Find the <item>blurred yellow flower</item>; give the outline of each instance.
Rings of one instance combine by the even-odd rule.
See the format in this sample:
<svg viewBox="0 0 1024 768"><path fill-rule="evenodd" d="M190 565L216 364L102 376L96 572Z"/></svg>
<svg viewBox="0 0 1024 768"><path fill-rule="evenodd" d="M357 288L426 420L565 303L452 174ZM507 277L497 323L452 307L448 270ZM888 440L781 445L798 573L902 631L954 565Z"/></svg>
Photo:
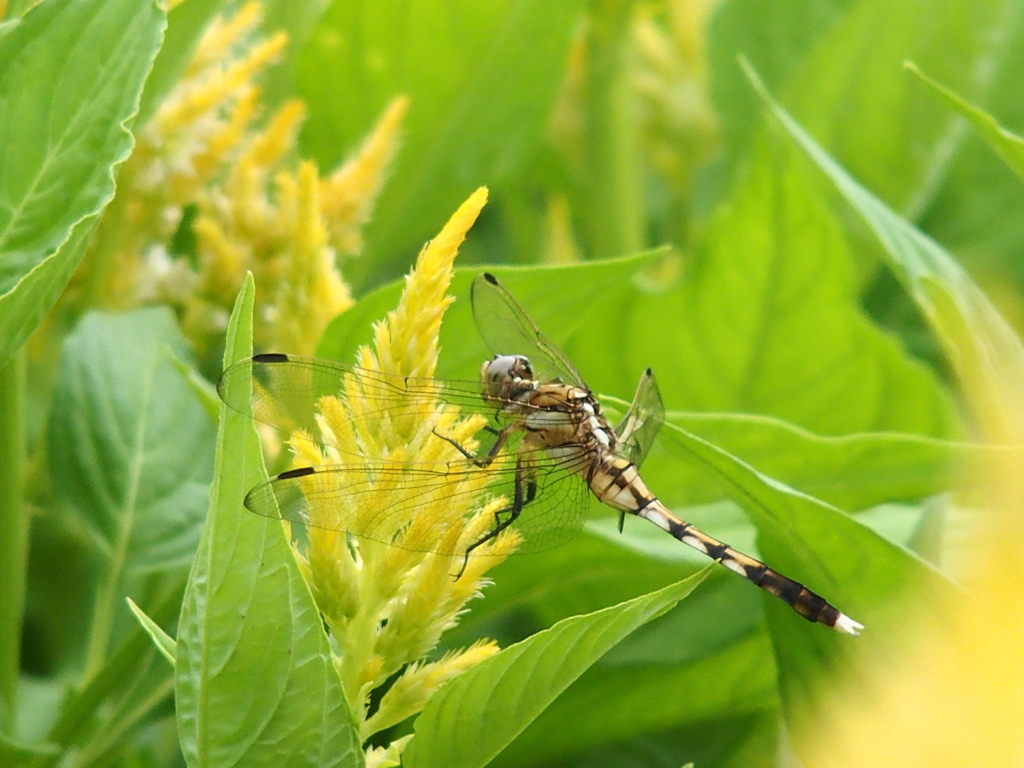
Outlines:
<svg viewBox="0 0 1024 768"><path fill-rule="evenodd" d="M106 213L74 285L72 307L124 308L154 301L168 304L177 310L184 331L201 354L213 349L222 335L237 286L247 271L254 272L262 299L257 309L255 342L261 349L285 349L294 353L312 353L326 325L353 302L337 262L361 251L361 229L368 220L398 141L407 99L395 98L355 156L325 179L313 162L295 160L297 135L305 116L304 104L289 100L264 121L256 79L280 55L288 40L282 32L263 38L258 29L262 4L250 1L229 18L217 18L206 31L182 77L138 135L136 149L119 174L118 195ZM183 233L195 236L182 254L173 252L172 241Z"/></svg>
<svg viewBox="0 0 1024 768"><path fill-rule="evenodd" d="M253 272L263 296L257 308L255 342L258 347L311 355L328 323L352 304L352 297L338 269L338 258L356 254L361 246L360 231L368 216L397 142L398 130L408 102L402 96L393 101L359 152L326 180L320 178L315 163L302 161L295 172L275 170L293 147L304 109L297 101L284 105L261 133L248 137L222 188L214 186L200 194L195 225L200 266L189 291L184 292L183 325L194 341L221 331L232 290L247 270Z"/></svg>
<svg viewBox="0 0 1024 768"><path fill-rule="evenodd" d="M901 657L865 659L857 684L839 691L831 711L821 713L819 732L809 737L803 763L810 768L869 766L873 768L958 768L962 766L1024 768L1024 500L1024 403L1019 386L984 378L976 370L960 368L982 440L994 448L967 471L969 492L960 493L961 512L970 524L952 527L947 544L953 559L949 564L966 590L954 603L942 607L942 623L909 621L905 636L885 640L888 648L902 642Z"/></svg>
<svg viewBox="0 0 1024 768"><path fill-rule="evenodd" d="M638 15L632 30L637 59L635 82L641 144L650 164L674 188L687 189L695 170L701 167L719 146L719 126L710 95L710 85L707 74L705 44L708 19L717 2L707 0L676 0L667 4L665 19L656 18L648 13Z"/></svg>

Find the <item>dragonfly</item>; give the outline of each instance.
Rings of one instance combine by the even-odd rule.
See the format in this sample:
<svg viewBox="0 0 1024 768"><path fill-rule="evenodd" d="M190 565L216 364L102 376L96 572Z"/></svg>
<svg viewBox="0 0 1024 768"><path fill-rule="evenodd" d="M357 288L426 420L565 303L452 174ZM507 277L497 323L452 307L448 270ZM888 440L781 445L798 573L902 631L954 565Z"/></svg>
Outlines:
<svg viewBox="0 0 1024 768"><path fill-rule="evenodd" d="M458 459L431 463L374 459L330 434L320 438L341 462L287 470L254 487L246 496L245 506L255 513L390 544L426 505L425 499L480 492L480 481L502 501L485 530L469 541L436 529L458 524L450 520L425 521L424 535L402 538L399 546L463 558L488 553L506 531L516 531L516 553L535 552L563 544L581 528L591 496L618 512L620 533L626 515L640 517L786 603L803 618L854 636L864 627L800 583L707 534L674 514L646 485L639 471L664 421L664 406L652 370L644 371L631 404L621 421L612 428L598 401L568 358L536 325L509 292L491 273L483 273L472 282L471 303L477 328L495 356L483 362L478 380L402 377L332 361L277 353L258 354L226 368L217 387L221 398L231 408L289 435L317 435L316 411L346 383L362 401L365 416L387 420L391 428L404 434L423 434L424 425L431 425L427 438L455 447ZM486 417L486 444L473 449L434 427L439 405Z"/></svg>

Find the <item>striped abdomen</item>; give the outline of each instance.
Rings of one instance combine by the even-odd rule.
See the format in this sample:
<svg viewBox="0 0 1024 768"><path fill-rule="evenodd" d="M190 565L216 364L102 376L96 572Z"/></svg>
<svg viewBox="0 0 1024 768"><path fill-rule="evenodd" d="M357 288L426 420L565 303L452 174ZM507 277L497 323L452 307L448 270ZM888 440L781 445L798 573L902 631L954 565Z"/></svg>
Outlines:
<svg viewBox="0 0 1024 768"><path fill-rule="evenodd" d="M674 515L648 490L633 464L624 458L609 455L596 462L587 479L592 490L601 501L617 509L637 515L654 523L677 539L719 562L754 584L779 598L806 619L826 625L846 634L857 635L862 627L818 595L797 582L768 567L763 563L732 548L697 529Z"/></svg>

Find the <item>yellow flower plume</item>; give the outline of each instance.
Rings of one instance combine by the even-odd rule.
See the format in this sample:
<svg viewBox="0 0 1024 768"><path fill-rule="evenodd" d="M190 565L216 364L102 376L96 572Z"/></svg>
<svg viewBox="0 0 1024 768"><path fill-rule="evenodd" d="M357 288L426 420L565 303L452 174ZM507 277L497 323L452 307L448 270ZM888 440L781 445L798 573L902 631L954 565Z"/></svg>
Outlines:
<svg viewBox="0 0 1024 768"><path fill-rule="evenodd" d="M509 530L476 550L481 556L465 557L465 550L493 529L495 512L508 503L487 493L489 477L464 456L453 443L471 452L477 448L474 436L487 422L481 415L463 416L455 406L429 396L439 350L439 333L444 313L453 300L447 293L458 248L487 200L486 189L479 189L458 209L437 237L423 248L397 307L375 328L375 344L358 351L358 363L365 371L339 382L339 395L320 398L317 419L321 440L300 434L291 439L298 466L334 465L331 472L304 476L311 521L305 553L299 556L320 608L339 648L337 665L349 703L363 739L418 712L437 686L498 650L496 643L484 642L429 663L423 660L485 584L485 573L517 547L519 537ZM367 714L371 692L401 672L371 717ZM360 534L355 540L336 530Z"/></svg>

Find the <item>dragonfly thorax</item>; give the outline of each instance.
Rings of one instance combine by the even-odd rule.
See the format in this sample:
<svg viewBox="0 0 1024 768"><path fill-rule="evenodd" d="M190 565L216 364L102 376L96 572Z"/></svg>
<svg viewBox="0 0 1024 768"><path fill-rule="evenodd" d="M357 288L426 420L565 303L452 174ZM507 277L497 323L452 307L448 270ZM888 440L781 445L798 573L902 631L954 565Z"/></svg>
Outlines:
<svg viewBox="0 0 1024 768"><path fill-rule="evenodd" d="M522 355L496 355L490 360L484 362L481 368L481 378L485 400L496 402L520 401L526 395L534 391L538 384L534 377L533 369L528 358Z"/></svg>

